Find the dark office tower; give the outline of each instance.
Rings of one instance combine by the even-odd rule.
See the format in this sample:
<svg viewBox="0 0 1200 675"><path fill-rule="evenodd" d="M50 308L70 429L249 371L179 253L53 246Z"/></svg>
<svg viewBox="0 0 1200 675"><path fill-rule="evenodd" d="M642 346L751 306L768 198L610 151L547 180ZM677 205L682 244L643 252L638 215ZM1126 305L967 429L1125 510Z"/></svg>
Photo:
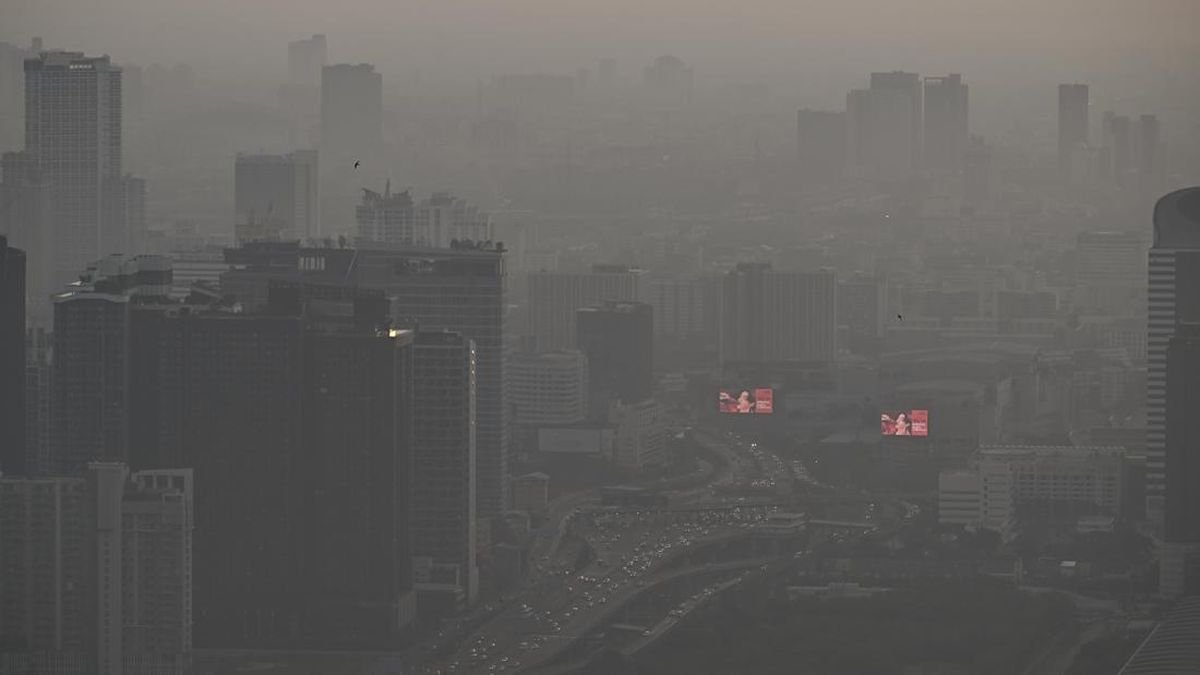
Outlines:
<svg viewBox="0 0 1200 675"><path fill-rule="evenodd" d="M195 582L196 641L205 646L345 649L387 647L413 612L408 534L408 458L411 403L407 394L411 333L381 328L386 303L380 293L361 297L349 288L313 289L277 284L261 313L199 307L137 313L137 386L134 393L135 459L143 465L162 466L180 462L195 469L197 483L211 485L196 499Z"/></svg>
<svg viewBox="0 0 1200 675"><path fill-rule="evenodd" d="M171 286L171 265L168 259L157 256L111 256L91 265L80 277L80 283L54 297L53 415L55 430L48 470L58 475L69 475L82 469L89 461L100 460L126 461L129 453L129 405L132 344L130 326L134 306L167 297Z"/></svg>
<svg viewBox="0 0 1200 675"><path fill-rule="evenodd" d="M238 241L275 240L305 240L320 235L319 217L318 160L316 151L309 150L280 155L256 155L238 154L235 161L235 234Z"/></svg>
<svg viewBox="0 0 1200 675"><path fill-rule="evenodd" d="M341 166L338 160L350 159L351 168L355 159L374 158L382 142L382 77L371 64L336 64L322 67L321 84L321 153L332 163L329 167Z"/></svg>
<svg viewBox="0 0 1200 675"><path fill-rule="evenodd" d="M25 440L26 474L31 475L47 475L53 430L53 422L51 414L52 402L52 375L51 357L52 337L47 328L29 328L26 333L25 410Z"/></svg>
<svg viewBox="0 0 1200 675"><path fill-rule="evenodd" d="M289 84L295 84L316 86L321 84L321 70L326 64L326 39L324 34L314 34L310 38L292 41L288 43L288 52Z"/></svg>
<svg viewBox="0 0 1200 675"><path fill-rule="evenodd" d="M951 74L944 77L927 77L924 81L924 162L926 169L941 173L956 173L963 168L963 161L969 142L968 119L968 86L962 82L962 75Z"/></svg>
<svg viewBox="0 0 1200 675"><path fill-rule="evenodd" d="M725 277L722 292L720 340L720 359L723 364L734 362L780 362L784 361L831 362L836 354L837 317L836 304L836 278L832 271L806 272L774 272L768 264L742 263Z"/></svg>
<svg viewBox="0 0 1200 675"><path fill-rule="evenodd" d="M1195 415L1200 406L1200 323L1177 323L1177 333L1168 342L1166 358L1166 409L1165 438L1166 482L1163 544L1160 551L1160 593L1168 598L1200 593L1200 507L1200 428Z"/></svg>
<svg viewBox="0 0 1200 675"><path fill-rule="evenodd" d="M77 52L48 52L25 61L26 120L26 151L36 164L42 181L49 186L55 214L49 225L53 282L68 283L90 262L111 253L128 253L127 224L113 220L123 212L122 137L122 94L121 69L112 64L107 56L92 58Z"/></svg>
<svg viewBox="0 0 1200 675"><path fill-rule="evenodd" d="M591 417L596 420L606 420L611 404L616 403L630 405L644 401L653 396L653 310L650 305L638 302L607 302L602 305L580 309L577 314L578 346L588 360L588 399Z"/></svg>
<svg viewBox="0 0 1200 675"><path fill-rule="evenodd" d="M797 155L802 179L806 181L828 181L841 177L847 152L846 147L847 128L846 123L847 114L843 112L802 109L797 113Z"/></svg>
<svg viewBox="0 0 1200 675"><path fill-rule="evenodd" d="M305 373L303 415L297 422L304 431L303 454L297 463L302 497L299 521L304 532L300 558L305 600L302 631L313 636L295 644L322 640L327 647L387 647L415 615L415 600L412 596L411 518L415 505L409 491L413 484L411 448L412 420L413 351L411 331L376 330L374 324L386 315L386 299L380 294L357 293L350 299L325 292L325 298L309 297L304 351ZM354 313L356 321L336 323L321 315L323 308L340 306Z"/></svg>
<svg viewBox="0 0 1200 675"><path fill-rule="evenodd" d="M1149 303L1147 349L1147 443L1146 504L1147 517L1153 522L1162 523L1164 516L1164 495L1173 469L1168 460L1168 378L1167 351L1171 339L1176 336L1179 323L1200 323L1200 188L1195 187L1173 192L1161 198L1155 206L1153 220L1153 242L1149 254ZM1195 424L1194 413L1188 424Z"/></svg>
<svg viewBox="0 0 1200 675"><path fill-rule="evenodd" d="M475 603L478 589L478 573L476 563L476 351L473 343L456 333L418 331L415 338L413 365L413 468L410 524L411 528L414 580L423 608L432 608L433 613Z"/></svg>
<svg viewBox="0 0 1200 675"><path fill-rule="evenodd" d="M901 179L909 176L920 164L922 124L922 101L920 75L894 70L890 72L872 73L870 77L868 127L869 142L867 151L871 173L882 179Z"/></svg>
<svg viewBox="0 0 1200 675"><path fill-rule="evenodd" d="M507 408L505 403L503 335L506 279L503 247L472 246L447 249L419 248L303 248L293 244L257 244L226 250L226 260L235 268L222 275L222 287L242 299L248 308L262 305L262 290L269 279L287 279L352 285L383 290L392 302L392 317L402 322L414 321L424 330L449 330L475 342L477 354L477 501L479 516L499 516L505 507L507 487Z"/></svg>
<svg viewBox="0 0 1200 675"><path fill-rule="evenodd" d="M1087 145L1089 141L1089 90L1087 84L1059 84L1058 89L1058 164L1060 171L1065 177L1070 178L1076 149Z"/></svg>
<svg viewBox="0 0 1200 675"><path fill-rule="evenodd" d="M1167 542L1200 543L1200 465L1200 427L1195 416L1200 407L1200 323L1178 323L1175 336L1169 340L1167 349L1166 406L1166 481L1164 534Z"/></svg>
<svg viewBox="0 0 1200 675"><path fill-rule="evenodd" d="M25 434L25 320L25 287L26 259L23 251L9 246L6 236L0 233L0 473L10 475L26 475L29 470L27 460Z"/></svg>

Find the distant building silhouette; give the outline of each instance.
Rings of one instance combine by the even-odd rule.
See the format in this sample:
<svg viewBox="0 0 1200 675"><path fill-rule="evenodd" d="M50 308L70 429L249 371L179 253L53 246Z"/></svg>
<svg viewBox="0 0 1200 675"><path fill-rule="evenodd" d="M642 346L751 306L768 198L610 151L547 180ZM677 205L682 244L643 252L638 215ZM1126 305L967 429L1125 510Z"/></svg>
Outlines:
<svg viewBox="0 0 1200 675"><path fill-rule="evenodd" d="M1077 150L1089 145L1089 87L1085 84L1059 84L1058 89L1058 123L1057 127L1058 149L1058 164L1060 172L1068 179L1072 178L1071 172Z"/></svg>
<svg viewBox="0 0 1200 675"><path fill-rule="evenodd" d="M927 169L940 173L956 173L962 169L969 141L968 106L968 87L959 74L952 74L942 77L925 77L924 82L924 164Z"/></svg>
<svg viewBox="0 0 1200 675"><path fill-rule="evenodd" d="M263 240L303 240L320 236L318 153L312 150L302 150L283 155L238 154L235 161L235 236L242 241Z"/></svg>
<svg viewBox="0 0 1200 675"><path fill-rule="evenodd" d="M314 34L309 38L292 41L288 43L288 82L292 84L309 85L316 86L321 84L321 72L326 63L327 54L326 39L325 34Z"/></svg>

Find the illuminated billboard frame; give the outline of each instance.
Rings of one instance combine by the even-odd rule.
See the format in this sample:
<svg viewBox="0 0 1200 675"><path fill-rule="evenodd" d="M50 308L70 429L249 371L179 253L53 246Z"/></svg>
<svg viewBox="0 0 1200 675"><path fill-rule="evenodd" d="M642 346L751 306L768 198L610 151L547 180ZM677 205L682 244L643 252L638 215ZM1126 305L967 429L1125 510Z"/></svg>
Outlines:
<svg viewBox="0 0 1200 675"><path fill-rule="evenodd" d="M722 414L774 414L774 389L761 387L750 389L729 389L718 391L718 411Z"/></svg>
<svg viewBox="0 0 1200 675"><path fill-rule="evenodd" d="M881 436L898 436L927 437L929 433L928 418L929 412L926 408L897 411L892 413L886 412L881 413Z"/></svg>

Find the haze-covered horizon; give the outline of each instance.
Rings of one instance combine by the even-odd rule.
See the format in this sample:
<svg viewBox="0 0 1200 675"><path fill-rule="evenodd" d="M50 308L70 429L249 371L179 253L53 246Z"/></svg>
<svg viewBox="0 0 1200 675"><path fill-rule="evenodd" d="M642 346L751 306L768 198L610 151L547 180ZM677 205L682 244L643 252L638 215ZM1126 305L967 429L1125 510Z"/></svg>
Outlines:
<svg viewBox="0 0 1200 675"><path fill-rule="evenodd" d="M972 1L928 0L901 3L845 2L833 7L810 0L798 2L690 3L677 0L551 3L535 0L504 3L356 0L327 5L307 0L214 0L210 2L118 0L94 7L71 0L6 0L0 11L0 39L23 41L34 34L45 37L47 46L111 53L116 59L146 64L186 62L230 80L260 77L285 66L279 43L321 31L330 37L330 62L372 62L384 69L420 71L428 77L483 77L503 71L569 69L614 57L628 76L657 54L674 53L697 67L697 77L742 80L812 72L854 72L898 68L926 72L968 71L978 77L1115 78L1147 67L1182 74L1200 50L1191 29L1200 21L1200 3L1172 0L1138 3L1061 0Z"/></svg>

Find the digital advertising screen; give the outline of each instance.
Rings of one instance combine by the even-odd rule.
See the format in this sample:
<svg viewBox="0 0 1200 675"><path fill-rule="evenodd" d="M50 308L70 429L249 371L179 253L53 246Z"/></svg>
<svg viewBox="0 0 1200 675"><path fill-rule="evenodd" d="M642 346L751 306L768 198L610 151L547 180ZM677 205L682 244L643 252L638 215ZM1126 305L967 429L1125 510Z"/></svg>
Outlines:
<svg viewBox="0 0 1200 675"><path fill-rule="evenodd" d="M725 414L772 414L774 410L774 393L772 388L755 388L751 389L728 389L719 391L718 405L719 412Z"/></svg>
<svg viewBox="0 0 1200 675"><path fill-rule="evenodd" d="M885 436L905 436L928 437L928 410L924 409L911 410L881 413L881 434Z"/></svg>

